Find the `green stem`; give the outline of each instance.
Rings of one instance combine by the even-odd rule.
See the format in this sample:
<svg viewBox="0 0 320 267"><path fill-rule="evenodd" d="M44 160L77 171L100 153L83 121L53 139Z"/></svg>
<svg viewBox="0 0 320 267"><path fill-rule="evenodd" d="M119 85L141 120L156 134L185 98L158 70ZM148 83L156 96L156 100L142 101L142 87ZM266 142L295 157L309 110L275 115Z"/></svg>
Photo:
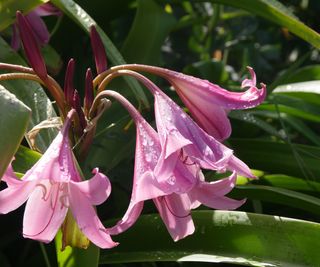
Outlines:
<svg viewBox="0 0 320 267"><path fill-rule="evenodd" d="M43 243L39 242L40 247L43 255L46 266L47 267L51 267L50 261L49 260L48 255L45 248Z"/></svg>

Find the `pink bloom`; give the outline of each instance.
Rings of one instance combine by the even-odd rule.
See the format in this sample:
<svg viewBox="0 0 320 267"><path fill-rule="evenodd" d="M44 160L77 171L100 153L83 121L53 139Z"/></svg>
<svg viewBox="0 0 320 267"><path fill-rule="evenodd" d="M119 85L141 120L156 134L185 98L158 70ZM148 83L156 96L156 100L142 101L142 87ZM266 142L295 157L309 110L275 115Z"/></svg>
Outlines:
<svg viewBox="0 0 320 267"><path fill-rule="evenodd" d="M76 167L68 138L68 133L74 109L68 115L62 129L52 143L40 160L20 179L15 176L10 165L3 179L9 186L0 192L0 213L5 214L16 209L27 201L24 215L23 226L23 236L29 238L41 241L46 243L52 241L63 222L66 216L69 207L80 229L93 243L102 248L110 248L116 246L100 221L93 206L103 203L108 197L111 191L111 186L108 178L98 171L98 169L93 170L94 175L90 180L82 181L81 177Z"/></svg>
<svg viewBox="0 0 320 267"><path fill-rule="evenodd" d="M256 86L256 75L252 68L248 67L252 79L245 79L242 83L242 88L249 87L249 89L244 92L230 92L206 80L204 80L177 72L162 68L143 65L129 65L128 69L136 70L140 70L153 73L167 79L172 85L190 112L193 117L202 128L213 137L220 141L227 139L231 133L231 126L227 114L229 110L240 109L245 109L254 107L262 103L266 95L266 86L261 84L262 88L258 89Z"/></svg>
<svg viewBox="0 0 320 267"><path fill-rule="evenodd" d="M109 90L102 93L106 96L114 97L126 107L135 121L137 130L133 187L131 199L129 206L124 216L117 224L109 230L110 234L118 234L129 228L138 218L142 211L144 201L149 199L153 200L172 238L176 241L189 235L194 232L194 225L190 213L191 209L198 207L201 203L212 208L227 209L234 209L242 205L244 201L233 200L224 196L234 187L236 177L235 173L228 178L210 183L205 182L199 164L192 162L186 157L178 140L171 140L171 147L162 144L158 134L141 116L129 102L115 92ZM211 157L212 165L216 166L220 166L220 157L215 158ZM187 139L182 140L187 146L192 145ZM232 156L232 150L225 148L230 156ZM222 149L223 145L219 148L217 144L218 149Z"/></svg>
<svg viewBox="0 0 320 267"><path fill-rule="evenodd" d="M153 83L141 74L128 70L124 70L123 73L134 77L143 83L150 91L154 95L155 101L155 116L158 133L162 151L161 158L155 171L161 173L170 171L179 158L183 157L184 161L188 160L202 168L223 172L227 170L234 171L244 176L254 178L254 177L247 165L233 155L233 151L225 146L203 130L173 101L165 94Z"/></svg>
<svg viewBox="0 0 320 267"><path fill-rule="evenodd" d="M253 178L253 176L248 166L234 156L232 150L226 147L199 127L183 110L166 95L158 89L154 92L155 102L155 115L157 128L162 148L165 152L163 163L165 169L168 162L175 162L182 154L185 159L189 159L192 163L196 163L202 168L214 170L219 172L223 172L227 170L234 171L242 175Z"/></svg>

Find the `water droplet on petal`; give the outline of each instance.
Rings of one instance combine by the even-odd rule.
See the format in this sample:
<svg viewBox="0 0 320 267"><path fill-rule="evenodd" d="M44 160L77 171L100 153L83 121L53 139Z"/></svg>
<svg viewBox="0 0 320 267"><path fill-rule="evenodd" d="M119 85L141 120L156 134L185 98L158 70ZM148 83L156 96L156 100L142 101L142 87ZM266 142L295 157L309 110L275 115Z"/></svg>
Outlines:
<svg viewBox="0 0 320 267"><path fill-rule="evenodd" d="M176 183L176 178L174 176L170 176L167 181L168 184L173 185Z"/></svg>
<svg viewBox="0 0 320 267"><path fill-rule="evenodd" d="M151 153L147 153L145 156L145 160L148 162L151 162L152 158L152 154Z"/></svg>
<svg viewBox="0 0 320 267"><path fill-rule="evenodd" d="M147 139L145 138L143 138L142 145L145 146L148 144Z"/></svg>
<svg viewBox="0 0 320 267"><path fill-rule="evenodd" d="M211 149L207 146L204 151L204 155L207 156L211 156L213 153Z"/></svg>
<svg viewBox="0 0 320 267"><path fill-rule="evenodd" d="M187 117L187 115L183 112L182 114L181 112L181 117L184 119L188 118Z"/></svg>

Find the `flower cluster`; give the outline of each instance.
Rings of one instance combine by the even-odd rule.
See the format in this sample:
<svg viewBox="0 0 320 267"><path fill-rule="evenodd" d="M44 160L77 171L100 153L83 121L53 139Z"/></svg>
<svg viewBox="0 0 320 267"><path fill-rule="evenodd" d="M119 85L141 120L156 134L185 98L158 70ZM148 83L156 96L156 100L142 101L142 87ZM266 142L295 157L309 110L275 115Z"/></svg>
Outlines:
<svg viewBox="0 0 320 267"><path fill-rule="evenodd" d="M110 236L122 233L134 224L142 212L145 201L152 200L171 236L176 241L193 233L195 228L192 218L191 210L203 205L216 209L236 209L246 201L232 199L226 196L233 188L238 174L254 178L248 166L234 155L233 151L220 142L229 137L231 130L230 122L227 116L229 110L251 108L261 103L265 99L266 88L263 83L261 89L256 88L256 78L253 68L248 68L252 79L245 79L241 86L249 88L244 92L231 92L207 81L166 69L145 65L131 64L112 67L108 69L105 51L101 40L95 28L91 27L91 39L96 66L97 76L93 78L92 70L88 69L86 75L85 96L83 104L73 84L75 61L71 59L67 67L63 91L59 85L48 73L30 23L22 14L17 12L17 23L27 58L32 68L1 63L0 68L19 72L11 75L6 74L0 75L0 79L13 79L22 77L37 81L45 86L55 100L64 123L60 132L38 162L18 180L10 165L2 179L8 186L0 192L0 213L4 214L14 210L26 202L23 224L23 233L24 237L46 242L52 241L60 227L65 230L70 213L81 233L92 242L102 248L111 248L117 245ZM113 100L118 101L129 113L136 126L136 139L135 162L131 200L126 213L113 227L105 228L99 219L94 206L104 203L110 194L111 186L108 178L96 168L92 171L94 175L90 180L83 180L76 158L85 156L94 136L96 124L101 115L111 104ZM150 125L136 108L123 96L115 91L105 89L109 82L119 76L131 76L143 84L154 96L155 128ZM187 108L191 116L166 95L162 90L139 72L148 72L164 78L172 85ZM232 175L216 181L206 181L202 170L211 170L220 173L229 171ZM76 143L79 148L75 154L71 146Z"/></svg>

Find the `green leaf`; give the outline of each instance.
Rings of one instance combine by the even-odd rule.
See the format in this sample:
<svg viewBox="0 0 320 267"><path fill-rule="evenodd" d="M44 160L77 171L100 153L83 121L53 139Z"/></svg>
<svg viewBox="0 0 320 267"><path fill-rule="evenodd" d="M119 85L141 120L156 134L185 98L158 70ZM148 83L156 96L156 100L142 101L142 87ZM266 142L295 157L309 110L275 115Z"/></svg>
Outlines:
<svg viewBox="0 0 320 267"><path fill-rule="evenodd" d="M51 2L59 8L75 22L83 29L88 33L90 32L90 26L94 25L96 28L101 38L107 53L107 55L111 62L115 65L121 65L126 63L122 56L109 38L103 31L89 15L77 4L71 0L52 0ZM146 106L150 106L149 105L148 101L144 93L142 88L136 80L129 77L124 77L126 82L133 91L135 95L138 100L143 102Z"/></svg>
<svg viewBox="0 0 320 267"><path fill-rule="evenodd" d="M41 122L49 118L57 116L55 112L51 102L44 91L42 87L37 83L31 81L21 80L15 80L13 81L1 81L0 83L4 85L10 92L16 95L16 97L26 104L32 110L32 114L30 122L28 126L28 131ZM26 64L18 54L12 50L10 46L0 37L0 61L13 64L26 65ZM44 152L56 135L58 130L52 128L45 130L43 130L37 135L36 140L37 147L43 152Z"/></svg>
<svg viewBox="0 0 320 267"><path fill-rule="evenodd" d="M13 167L16 172L23 173L23 174L27 172L41 157L42 155L36 151L21 145L18 149L15 155L15 159L13 162Z"/></svg>
<svg viewBox="0 0 320 267"><path fill-rule="evenodd" d="M246 111L236 110L238 111L233 111L228 114L229 117L235 119L236 119L255 125L268 133L272 135L280 138L283 139L283 137L275 127L254 115L251 111Z"/></svg>
<svg viewBox="0 0 320 267"><path fill-rule="evenodd" d="M1 134L0 143L0 179L7 168L7 167L12 160L14 155L18 148L26 130L31 114L31 110L8 91L4 87L0 85L0 130Z"/></svg>
<svg viewBox="0 0 320 267"><path fill-rule="evenodd" d="M70 248L72 247L68 246L63 250L65 251L61 251L62 243L62 236L61 231L59 231L55 239L57 257L58 265L60 267L86 267L90 266L91 267L98 266L99 262L99 255L100 251L97 247L92 244L91 243L87 249L74 248Z"/></svg>
<svg viewBox="0 0 320 267"><path fill-rule="evenodd" d="M59 74L60 71L63 65L62 59L55 49L49 45L45 45L41 50L42 55L45 60L47 69L50 74L54 76Z"/></svg>
<svg viewBox="0 0 320 267"><path fill-rule="evenodd" d="M49 0L31 0L25 1L5 0L0 0L0 12L1 16L0 25L0 31L1 31L7 27L12 23L15 21L15 15L17 10L19 10L24 13L26 13L30 11L39 5L40 5L48 1Z"/></svg>
<svg viewBox="0 0 320 267"><path fill-rule="evenodd" d="M309 180L304 179L285 175L277 174L269 174L271 175L266 175L259 179L259 182L272 186L277 187L283 188L291 190L302 191L315 192L319 192L320 190L320 183Z"/></svg>
<svg viewBox="0 0 320 267"><path fill-rule="evenodd" d="M251 111L245 111L245 113L248 113L252 115L255 115L255 117L262 116L267 118L268 119L273 118L271 119L281 120L286 123L299 132L305 137L315 144L319 146L320 144L320 138L318 134L314 131L302 120L289 115L287 113L274 111L260 110L253 110ZM280 134L280 138L283 139L286 137L284 132L283 134ZM233 118L233 112L232 112L228 114L231 116L229 117ZM276 135L270 131L268 131L271 134L276 136L278 135ZM267 129L268 128L263 129L267 131Z"/></svg>
<svg viewBox="0 0 320 267"><path fill-rule="evenodd" d="M246 10L253 14L258 15L279 25L285 27L290 31L311 44L317 48L320 48L320 35L315 31L307 26L292 14L292 12L278 1L274 0L254 0L256 1L248 0L240 0L242 1L234 0L211 0L211 2L227 5Z"/></svg>
<svg viewBox="0 0 320 267"><path fill-rule="evenodd" d="M239 139L233 138L229 140L232 147L235 151L235 154L250 166L250 168L257 169L264 171L268 171L272 173L280 173L300 177L308 178L312 180L318 179L320 176L320 167L319 163L320 153L320 148L314 146L310 146L295 144L290 145L285 143L250 139Z"/></svg>
<svg viewBox="0 0 320 267"><path fill-rule="evenodd" d="M210 59L212 60L208 60L196 62L190 65L185 67L183 71L184 73L195 76L200 78L209 80L213 81L218 84L221 84L227 81L229 77L229 75L225 68L225 64L221 61L216 60L214 59Z"/></svg>
<svg viewBox="0 0 320 267"><path fill-rule="evenodd" d="M320 65L312 65L310 66L306 66L298 69L286 76L282 81L281 79L281 84L287 84L294 83L303 82L307 81L320 80Z"/></svg>
<svg viewBox="0 0 320 267"><path fill-rule="evenodd" d="M303 120L298 119L287 115L288 114L284 114L285 115L280 117L284 118L284 120L303 135L315 144L319 146L320 146L320 139L319 135L315 132L309 127L305 124Z"/></svg>
<svg viewBox="0 0 320 267"><path fill-rule="evenodd" d="M248 184L250 185L237 186L231 193L229 196L239 198L246 198L254 200L260 200L280 204L307 211L313 214L320 215L320 199L306 194L282 188L278 188L273 186L255 185Z"/></svg>
<svg viewBox="0 0 320 267"><path fill-rule="evenodd" d="M159 63L161 48L171 28L175 25L176 21L173 15L167 13L158 5L152 0L138 0L138 6L135 18L127 38L121 50L124 57L130 63L155 64Z"/></svg>
<svg viewBox="0 0 320 267"><path fill-rule="evenodd" d="M115 239L120 242L119 246L110 250L101 251L100 263L105 264L131 262L180 261L226 262L250 266L319 266L318 248L320 244L320 224L283 217L262 215L241 212L227 211L196 211L192 214L196 226L195 233L191 236L177 242L172 240L158 215L143 215L132 228Z"/></svg>
<svg viewBox="0 0 320 267"><path fill-rule="evenodd" d="M307 120L315 122L320 122L320 110L318 104L310 103L304 100L300 94L298 97L286 94L273 94L268 97L269 103L264 103L255 108L258 110L278 111L282 113L286 113L293 116ZM316 99L313 100L316 101Z"/></svg>
<svg viewBox="0 0 320 267"><path fill-rule="evenodd" d="M273 93L279 95L285 95L302 99L312 104L315 104L320 106L320 82L318 81L306 81L308 82L304 82L292 83L283 85L276 87Z"/></svg>

